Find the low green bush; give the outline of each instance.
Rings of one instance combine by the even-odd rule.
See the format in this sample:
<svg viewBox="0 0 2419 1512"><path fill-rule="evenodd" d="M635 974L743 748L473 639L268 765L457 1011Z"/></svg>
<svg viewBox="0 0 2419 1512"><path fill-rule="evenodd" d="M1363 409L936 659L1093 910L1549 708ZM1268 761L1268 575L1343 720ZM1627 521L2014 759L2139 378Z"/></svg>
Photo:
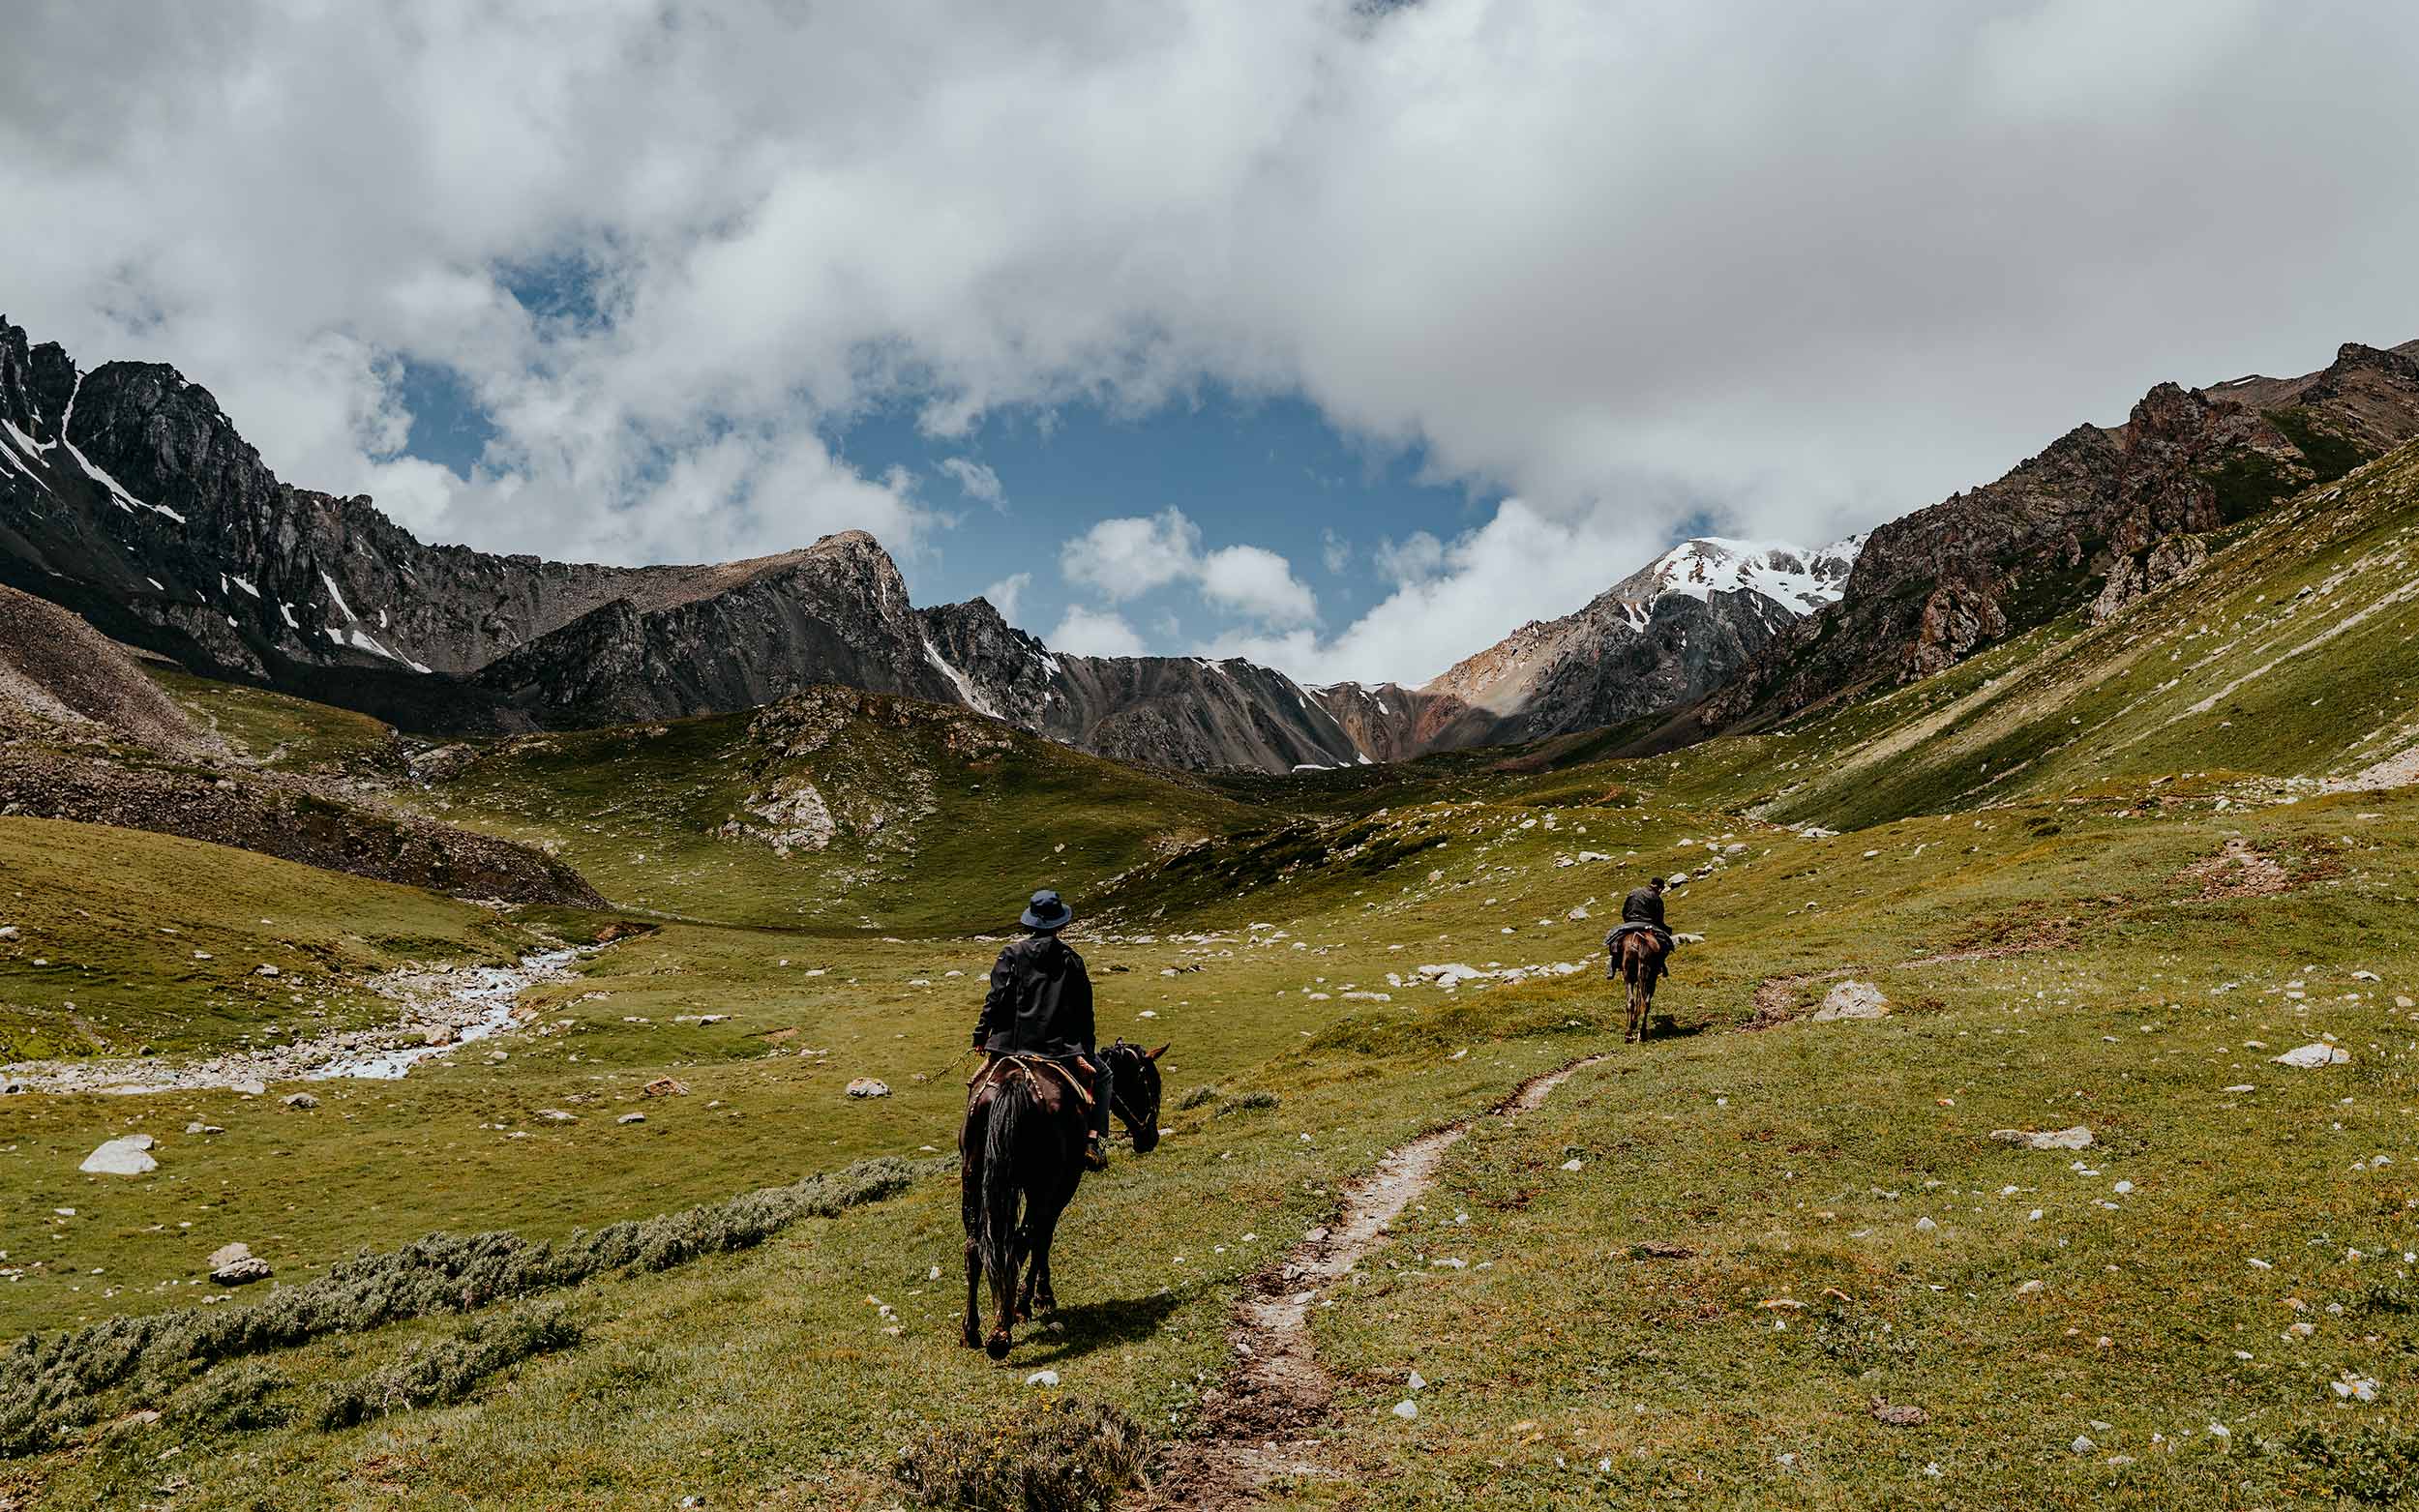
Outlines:
<svg viewBox="0 0 2419 1512"><path fill-rule="evenodd" d="M924 1505L960 1512L1107 1512L1120 1493L1140 1482L1150 1442L1136 1422L1116 1406L1055 1396L1027 1400L981 1422L933 1430L903 1451L893 1467L893 1477Z"/></svg>
<svg viewBox="0 0 2419 1512"><path fill-rule="evenodd" d="M408 1349L400 1361L330 1388L320 1400L314 1420L322 1429L347 1428L392 1412L455 1403L467 1398L489 1377L527 1358L574 1347L582 1341L582 1330L560 1303L522 1304L500 1318L473 1322L453 1337Z"/></svg>

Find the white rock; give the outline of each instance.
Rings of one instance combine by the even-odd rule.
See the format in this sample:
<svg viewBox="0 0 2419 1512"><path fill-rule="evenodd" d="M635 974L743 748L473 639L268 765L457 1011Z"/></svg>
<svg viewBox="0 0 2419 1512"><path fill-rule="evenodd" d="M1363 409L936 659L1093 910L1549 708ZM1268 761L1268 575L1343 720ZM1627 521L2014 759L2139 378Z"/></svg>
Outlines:
<svg viewBox="0 0 2419 1512"><path fill-rule="evenodd" d="M1032 1373L1026 1378L1025 1384L1029 1386L1055 1387L1060 1383L1060 1375L1054 1370L1044 1369Z"/></svg>
<svg viewBox="0 0 2419 1512"><path fill-rule="evenodd" d="M1407 1421L1418 1418L1419 1408L1416 1403L1408 1398L1397 1403L1391 1409L1392 1415Z"/></svg>
<svg viewBox="0 0 2419 1512"><path fill-rule="evenodd" d="M1934 1221L1927 1217L1923 1217L1918 1219L1915 1226L1918 1231L1925 1232L1931 1232L1937 1230L1937 1226Z"/></svg>
<svg viewBox="0 0 2419 1512"><path fill-rule="evenodd" d="M1415 1370L1409 1374L1407 1386L1410 1391L1417 1392L1425 1388L1428 1383L1420 1374Z"/></svg>
<svg viewBox="0 0 2419 1512"><path fill-rule="evenodd" d="M626 1125L640 1124L646 1121L645 1114L638 1112L630 1112L619 1116L616 1120L617 1124Z"/></svg>
<svg viewBox="0 0 2419 1512"><path fill-rule="evenodd" d="M2094 1142L2094 1137L2089 1127L2077 1125L2064 1130L2038 1132L2005 1129L1991 1131L1990 1138L2005 1142L2019 1143L2034 1149L2050 1150L2078 1150L2090 1147Z"/></svg>
<svg viewBox="0 0 2419 1512"><path fill-rule="evenodd" d="M1572 1158L1563 1163L1559 1169L1568 1171L1577 1171L1583 1169L1583 1162L1577 1158Z"/></svg>
<svg viewBox="0 0 2419 1512"><path fill-rule="evenodd" d="M890 1095L890 1089L885 1082L870 1078L857 1078L849 1082L845 1090L848 1097L862 1099L880 1098Z"/></svg>
<svg viewBox="0 0 2419 1512"><path fill-rule="evenodd" d="M309 1092L295 1092L280 1100L284 1107L299 1111L309 1111L318 1107L318 1099Z"/></svg>
<svg viewBox="0 0 2419 1512"><path fill-rule="evenodd" d="M1828 993L1822 1004L1810 1017L1815 1022L1832 1022L1845 1020L1877 1020L1888 1016L1890 1002L1874 984L1850 980L1838 983Z"/></svg>
<svg viewBox="0 0 2419 1512"><path fill-rule="evenodd" d="M158 1162L148 1153L154 1142L149 1135L137 1134L105 1141L87 1156L78 1169L85 1173L138 1175L148 1173L157 1169Z"/></svg>
<svg viewBox="0 0 2419 1512"><path fill-rule="evenodd" d="M2272 1062L2302 1069L2312 1069L2351 1061L2350 1053L2339 1047L2321 1043L2312 1043L2294 1049L2272 1058Z"/></svg>

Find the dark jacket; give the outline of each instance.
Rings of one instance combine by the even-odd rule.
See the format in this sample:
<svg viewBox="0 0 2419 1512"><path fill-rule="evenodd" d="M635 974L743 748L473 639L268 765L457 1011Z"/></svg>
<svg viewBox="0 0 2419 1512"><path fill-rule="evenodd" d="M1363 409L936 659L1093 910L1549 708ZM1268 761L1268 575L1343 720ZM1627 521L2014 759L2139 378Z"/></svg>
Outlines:
<svg viewBox="0 0 2419 1512"><path fill-rule="evenodd" d="M1628 892L1623 904L1622 920L1626 923L1640 922L1666 929L1663 897L1652 888L1643 886Z"/></svg>
<svg viewBox="0 0 2419 1512"><path fill-rule="evenodd" d="M996 961L978 1026L982 1047L992 1052L1036 1054L1056 1057L1093 1052L1094 1017L1091 986L1082 958L1055 935L1035 934L1006 946Z"/></svg>

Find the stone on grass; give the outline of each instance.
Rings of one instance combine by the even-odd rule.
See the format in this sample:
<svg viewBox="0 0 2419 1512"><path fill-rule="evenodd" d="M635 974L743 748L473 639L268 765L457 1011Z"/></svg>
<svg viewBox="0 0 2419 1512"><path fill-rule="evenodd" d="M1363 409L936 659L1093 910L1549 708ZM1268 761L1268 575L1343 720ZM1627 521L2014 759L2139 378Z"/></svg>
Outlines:
<svg viewBox="0 0 2419 1512"><path fill-rule="evenodd" d="M89 1154L78 1168L86 1173L137 1175L148 1173L157 1169L157 1160L148 1153L154 1142L149 1135L137 1134L105 1141Z"/></svg>
<svg viewBox="0 0 2419 1512"><path fill-rule="evenodd" d="M615 1122L622 1125L630 1125L642 1123L646 1121L644 1113L631 1112L620 1115Z"/></svg>
<svg viewBox="0 0 2419 1512"><path fill-rule="evenodd" d="M313 1094L306 1092L297 1092L288 1095L281 1100L284 1107L300 1111L309 1111L318 1107L318 1099Z"/></svg>
<svg viewBox="0 0 2419 1512"><path fill-rule="evenodd" d="M2041 1132L2007 1129L1991 1130L1989 1138L2005 1142L2021 1144L2033 1149L2049 1150L2082 1150L2094 1144L2094 1135L2088 1127L2079 1125L2061 1130Z"/></svg>
<svg viewBox="0 0 2419 1512"><path fill-rule="evenodd" d="M1928 1412L1921 1407L1909 1405L1894 1405L1876 1396L1870 1400L1870 1411L1875 1420L1885 1426L1899 1427L1921 1427L1928 1421Z"/></svg>
<svg viewBox="0 0 2419 1512"><path fill-rule="evenodd" d="M253 1254L246 1243L234 1242L222 1247L210 1256L207 1262L212 1280L222 1286L234 1287L269 1278L274 1273L268 1263Z"/></svg>
<svg viewBox="0 0 2419 1512"><path fill-rule="evenodd" d="M1832 1022L1845 1020L1876 1020L1889 1016L1889 1001L1874 984L1850 980L1840 982L1831 989L1820 1006L1810 1017L1815 1022Z"/></svg>
<svg viewBox="0 0 2419 1512"><path fill-rule="evenodd" d="M2351 1054L2339 1047L2323 1043L2312 1043L2294 1049L2272 1058L2272 1062L2301 1069L2311 1069L2350 1062Z"/></svg>
<svg viewBox="0 0 2419 1512"><path fill-rule="evenodd" d="M865 1099L885 1097L891 1094L887 1084L876 1079L859 1077L850 1082L845 1088L846 1095L851 1098Z"/></svg>
<svg viewBox="0 0 2419 1512"><path fill-rule="evenodd" d="M1418 1418L1419 1409L1416 1402L1406 1399L1397 1403L1391 1409L1392 1415L1407 1421Z"/></svg>
<svg viewBox="0 0 2419 1512"><path fill-rule="evenodd" d="M1055 1387L1060 1383L1060 1376L1054 1370L1044 1369L1033 1372L1026 1378L1025 1384L1029 1386Z"/></svg>
<svg viewBox="0 0 2419 1512"><path fill-rule="evenodd" d="M684 1096L688 1094L689 1088L678 1080L669 1077L653 1079L642 1088L642 1095L650 1097Z"/></svg>

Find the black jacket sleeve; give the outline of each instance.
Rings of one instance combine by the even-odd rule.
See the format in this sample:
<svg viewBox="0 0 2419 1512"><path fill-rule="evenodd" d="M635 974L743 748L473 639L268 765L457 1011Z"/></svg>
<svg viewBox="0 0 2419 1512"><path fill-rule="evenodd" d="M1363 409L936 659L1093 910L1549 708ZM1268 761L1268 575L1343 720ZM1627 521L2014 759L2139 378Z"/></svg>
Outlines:
<svg viewBox="0 0 2419 1512"><path fill-rule="evenodd" d="M1080 1046L1088 1056L1095 1054L1095 1024L1092 987L1081 957L1069 950L1069 971L1064 986L1062 1032Z"/></svg>
<svg viewBox="0 0 2419 1512"><path fill-rule="evenodd" d="M1004 948L996 961L991 972L989 985L976 1028L978 1043L1007 1026L1013 1016L1013 976L1012 950Z"/></svg>

